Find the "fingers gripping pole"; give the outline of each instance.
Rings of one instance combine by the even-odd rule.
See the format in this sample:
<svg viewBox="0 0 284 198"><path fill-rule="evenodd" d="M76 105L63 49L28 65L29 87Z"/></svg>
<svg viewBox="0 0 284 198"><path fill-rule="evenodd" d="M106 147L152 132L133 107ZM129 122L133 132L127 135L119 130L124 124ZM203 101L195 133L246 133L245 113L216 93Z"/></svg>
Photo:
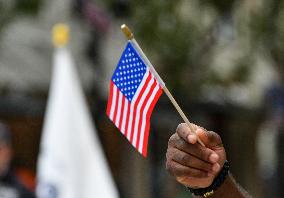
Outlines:
<svg viewBox="0 0 284 198"><path fill-rule="evenodd" d="M193 132L194 130L191 124L186 116L176 101L173 97L171 93L169 91L166 86L163 89L166 94L167 95L174 106L184 121L188 126L190 130L190 132L196 134ZM203 146L205 146L203 142L202 142L198 136L197 135L197 139L198 143L199 143Z"/></svg>

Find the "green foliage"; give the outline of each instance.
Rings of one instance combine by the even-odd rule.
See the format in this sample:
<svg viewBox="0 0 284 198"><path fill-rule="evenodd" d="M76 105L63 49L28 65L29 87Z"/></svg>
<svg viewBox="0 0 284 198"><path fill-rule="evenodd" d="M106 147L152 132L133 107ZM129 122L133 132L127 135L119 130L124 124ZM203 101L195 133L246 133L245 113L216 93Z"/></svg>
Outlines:
<svg viewBox="0 0 284 198"><path fill-rule="evenodd" d="M208 4L212 6L216 9L221 13L230 12L232 9L235 2L235 0L200 0L200 2L204 4Z"/></svg>
<svg viewBox="0 0 284 198"><path fill-rule="evenodd" d="M204 40L204 35L195 24L190 21L183 19L179 9L180 4L182 1L179 0L175 1L144 1L140 3L135 2L132 6L134 8L133 23L136 37L140 42L143 48L151 59L154 64L158 64L158 70L162 73L161 75L169 87L176 92L181 92L184 90L184 86L194 85L199 83L193 82L196 78L189 78L185 79L185 72L190 72L194 73L194 69L197 69L198 65L194 65L194 61L195 55L194 50L196 50L199 44L198 41Z"/></svg>
<svg viewBox="0 0 284 198"><path fill-rule="evenodd" d="M256 62L254 55L257 53L257 49L265 49L267 54L271 53L273 59L280 65L278 69L283 68L284 60L284 29L281 20L283 23L284 9L283 0L275 0L255 2L228 0L224 1L212 0L191 1L199 10L196 11L198 14L185 19L180 9L185 0L169 1L164 1L160 0L154 1L147 0L145 1L131 1L132 19L136 37L140 44L151 60L156 66L167 84L177 95L181 95L189 99L198 95L201 87L205 83L216 83L225 86L235 83L246 83ZM229 16L233 18L232 27L236 33L228 45L238 39L239 46L239 50L246 52L236 60L230 63L233 67L232 75L224 80L220 79L210 72L211 61L220 45L214 31L218 28L218 23ZM217 12L216 21L212 20L207 28L202 28L202 19L197 18L205 14L208 8ZM188 93L180 93L185 90L192 90ZM240 13L240 18L235 17L236 13ZM245 41L242 45L241 41Z"/></svg>
<svg viewBox="0 0 284 198"><path fill-rule="evenodd" d="M1 12L0 19L0 31L2 30L4 26L10 22L15 17L20 13L23 14L33 14L31 15L37 14L38 11L40 7L42 1L40 0L15 0L15 3L14 0L0 0L0 14Z"/></svg>
<svg viewBox="0 0 284 198"><path fill-rule="evenodd" d="M16 9L17 11L26 13L31 14L36 14L38 12L41 2L41 0L17 0L16 3Z"/></svg>
<svg viewBox="0 0 284 198"><path fill-rule="evenodd" d="M237 1L235 0L178 0L174 1L152 0L137 1L123 0L106 0L99 2L114 12L114 16L125 18L130 17L131 25L137 40L151 61L155 66L169 87L176 95L180 95L189 99L198 95L201 88L204 83L215 83L225 86L229 84L246 82L253 68L255 54L258 49L264 49L266 54L270 55L279 70L284 72L284 30L283 26L284 12L284 0ZM233 67L233 74L227 78L222 79L209 70L214 57L218 56L220 46L218 39L218 28L225 24L219 23L227 17L232 17L232 26L235 32L234 38L226 44L221 44L221 48L228 46L235 42L239 44L239 50L245 51L244 55L235 60L230 63ZM0 0L0 32L3 27L7 23L20 13L22 14L35 15L42 5L43 0L15 0L15 4L7 2L14 2L14 0ZM239 13L240 17L236 17L236 13ZM190 7L184 8L184 4ZM191 90L185 93L184 90Z"/></svg>

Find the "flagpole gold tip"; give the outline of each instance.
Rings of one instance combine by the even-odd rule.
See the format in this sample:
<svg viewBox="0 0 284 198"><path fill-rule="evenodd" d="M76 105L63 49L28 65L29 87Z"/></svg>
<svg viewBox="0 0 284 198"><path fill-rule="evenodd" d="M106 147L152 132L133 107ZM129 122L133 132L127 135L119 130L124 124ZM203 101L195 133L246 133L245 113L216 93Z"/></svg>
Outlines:
<svg viewBox="0 0 284 198"><path fill-rule="evenodd" d="M57 24L55 24L52 29L52 37L53 45L56 47L62 47L66 45L69 41L69 34L70 30L68 25L61 23Z"/></svg>
<svg viewBox="0 0 284 198"><path fill-rule="evenodd" d="M125 35L128 40L130 40L134 38L134 36L130 29L129 28L126 24L122 24L124 25L121 25L121 29L122 31Z"/></svg>

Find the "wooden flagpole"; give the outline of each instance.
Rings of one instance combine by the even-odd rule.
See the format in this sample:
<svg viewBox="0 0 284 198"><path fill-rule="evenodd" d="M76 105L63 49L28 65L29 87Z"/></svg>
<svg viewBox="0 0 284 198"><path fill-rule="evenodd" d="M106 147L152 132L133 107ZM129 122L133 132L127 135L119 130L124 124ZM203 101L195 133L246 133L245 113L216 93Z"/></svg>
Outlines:
<svg viewBox="0 0 284 198"><path fill-rule="evenodd" d="M124 24L120 27L127 38L135 47L138 50L139 54L143 57L141 57L146 64L148 65L150 70L156 78L162 87L162 88L174 106L184 121L188 126L190 129L191 133L194 133L194 130L190 123L188 119L178 104L170 92L167 88L165 84L158 74L153 66L142 50L139 45L135 39L133 34L129 28ZM205 146L198 136L197 137L197 141L203 146Z"/></svg>

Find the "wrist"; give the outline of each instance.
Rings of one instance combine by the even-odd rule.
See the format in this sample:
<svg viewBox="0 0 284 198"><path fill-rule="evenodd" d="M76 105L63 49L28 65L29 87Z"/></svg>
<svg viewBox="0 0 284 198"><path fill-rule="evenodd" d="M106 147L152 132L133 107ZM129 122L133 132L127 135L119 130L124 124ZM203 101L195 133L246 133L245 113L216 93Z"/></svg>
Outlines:
<svg viewBox="0 0 284 198"><path fill-rule="evenodd" d="M193 194L197 196L209 197L213 195L216 190L224 183L227 176L229 172L229 162L227 161L226 160L221 170L217 176L215 178L210 186L203 188L193 188L187 187L188 190Z"/></svg>

